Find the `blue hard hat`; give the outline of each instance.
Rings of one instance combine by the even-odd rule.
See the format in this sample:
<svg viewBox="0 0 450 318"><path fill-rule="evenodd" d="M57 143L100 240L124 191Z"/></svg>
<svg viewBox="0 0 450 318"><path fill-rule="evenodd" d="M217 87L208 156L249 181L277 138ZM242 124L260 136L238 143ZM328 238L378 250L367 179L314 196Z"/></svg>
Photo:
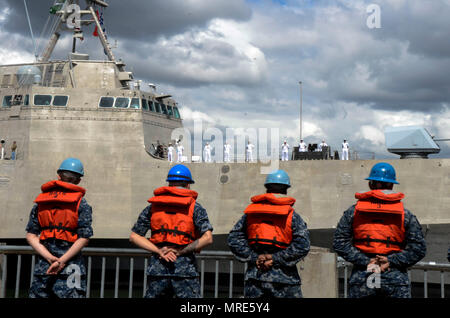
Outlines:
<svg viewBox="0 0 450 318"><path fill-rule="evenodd" d="M288 187L292 186L290 184L290 179L287 173L283 170L276 170L267 175L264 185L271 184L280 184L287 185Z"/></svg>
<svg viewBox="0 0 450 318"><path fill-rule="evenodd" d="M166 181L186 181L191 184L195 183L193 179L190 171L186 166L179 164L171 168L169 171Z"/></svg>
<svg viewBox="0 0 450 318"><path fill-rule="evenodd" d="M58 172L62 170L65 171L69 171L74 172L82 176L84 176L84 170L82 162L78 159L74 158L66 158L61 164L58 170Z"/></svg>
<svg viewBox="0 0 450 318"><path fill-rule="evenodd" d="M369 177L364 180L371 180L390 183L399 184L396 180L396 174L395 170L391 164L382 162L374 165L371 170L370 173Z"/></svg>

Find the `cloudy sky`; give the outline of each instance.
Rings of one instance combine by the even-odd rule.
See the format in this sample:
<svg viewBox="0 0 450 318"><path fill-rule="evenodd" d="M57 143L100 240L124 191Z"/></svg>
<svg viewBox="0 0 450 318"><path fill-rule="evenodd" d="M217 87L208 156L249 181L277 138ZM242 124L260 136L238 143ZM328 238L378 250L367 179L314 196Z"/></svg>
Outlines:
<svg viewBox="0 0 450 318"><path fill-rule="evenodd" d="M212 127L227 128L278 128L281 140L286 138L292 146L299 142L300 84L302 80L303 136L307 143L319 142L324 139L337 150L345 137L361 157L397 158L386 151L384 132L385 127L415 125L422 126L437 138L450 138L450 0L256 0L109 0L110 7L104 11L104 20L110 42L118 44L113 53L126 62L128 70L145 83L155 83L159 92L171 93L181 106L186 127L192 127L193 119L199 118ZM33 47L22 1L0 0L0 65L33 61ZM40 51L45 44L46 39L39 40L53 0L27 0L33 29ZM90 53L91 58L101 59L105 58L97 38L90 37L93 27L85 32L85 40L78 47L79 51ZM65 58L72 42L67 35L58 44L53 58ZM373 23L374 11L366 11L372 3L380 8L380 28L369 28L368 21ZM430 157L450 157L450 142L439 142L441 153Z"/></svg>

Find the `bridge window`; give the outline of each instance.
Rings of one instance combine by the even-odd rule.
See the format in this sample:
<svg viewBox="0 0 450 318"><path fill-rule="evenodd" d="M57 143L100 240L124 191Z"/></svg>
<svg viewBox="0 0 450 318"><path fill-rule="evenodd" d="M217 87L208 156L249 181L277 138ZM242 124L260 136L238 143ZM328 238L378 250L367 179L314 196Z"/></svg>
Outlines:
<svg viewBox="0 0 450 318"><path fill-rule="evenodd" d="M181 117L179 111L177 107L173 107L174 115L175 118L180 119Z"/></svg>
<svg viewBox="0 0 450 318"><path fill-rule="evenodd" d="M135 109L140 109L140 107L139 98L133 98L131 99L130 108Z"/></svg>
<svg viewBox="0 0 450 318"><path fill-rule="evenodd" d="M101 97L99 104L99 107L107 107L109 108L113 106L114 102L114 97Z"/></svg>
<svg viewBox="0 0 450 318"><path fill-rule="evenodd" d="M52 96L50 95L34 95L34 105L37 106L50 106L52 100Z"/></svg>
<svg viewBox="0 0 450 318"><path fill-rule="evenodd" d="M115 102L114 107L119 108L128 108L129 106L130 100L129 98L119 97L117 97Z"/></svg>
<svg viewBox="0 0 450 318"><path fill-rule="evenodd" d="M154 102L149 100L148 104L149 102L149 107L150 111L154 112L155 110Z"/></svg>
<svg viewBox="0 0 450 318"><path fill-rule="evenodd" d="M167 115L168 114L167 109L165 104L159 104L161 105L162 113Z"/></svg>
<svg viewBox="0 0 450 318"><path fill-rule="evenodd" d="M161 107L159 103L155 102L154 103L155 107L155 111L158 113L161 113Z"/></svg>
<svg viewBox="0 0 450 318"><path fill-rule="evenodd" d="M6 96L4 96L2 106L5 107L11 107L12 103L12 96L10 95Z"/></svg>
<svg viewBox="0 0 450 318"><path fill-rule="evenodd" d="M67 106L68 100L68 96L54 96L53 101L53 106Z"/></svg>
<svg viewBox="0 0 450 318"><path fill-rule="evenodd" d="M172 106L167 105L167 111L169 116L173 116L173 113Z"/></svg>
<svg viewBox="0 0 450 318"><path fill-rule="evenodd" d="M142 99L142 107L144 110L148 110L149 108L148 103L146 99Z"/></svg>

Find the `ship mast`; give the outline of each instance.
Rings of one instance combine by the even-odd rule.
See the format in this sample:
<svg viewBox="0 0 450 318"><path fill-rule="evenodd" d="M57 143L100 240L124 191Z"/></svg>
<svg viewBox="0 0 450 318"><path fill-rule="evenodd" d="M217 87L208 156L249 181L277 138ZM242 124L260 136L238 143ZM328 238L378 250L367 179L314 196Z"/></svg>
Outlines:
<svg viewBox="0 0 450 318"><path fill-rule="evenodd" d="M116 61L113 53L104 33L98 18L94 10L93 5L97 5L105 8L109 6L105 1L97 0L86 0L87 10L79 10L80 18L79 24L81 29L74 28L73 33L73 43L72 52L75 52L76 39L80 37L82 25L90 25L93 21L96 25L100 41L109 60L113 62ZM48 62L60 37L60 32L64 24L66 24L67 20L74 13L73 7L79 2L74 0L66 0L59 11L55 12L59 17L54 31L48 43L40 60L40 62ZM83 16L87 16L87 19L84 19Z"/></svg>

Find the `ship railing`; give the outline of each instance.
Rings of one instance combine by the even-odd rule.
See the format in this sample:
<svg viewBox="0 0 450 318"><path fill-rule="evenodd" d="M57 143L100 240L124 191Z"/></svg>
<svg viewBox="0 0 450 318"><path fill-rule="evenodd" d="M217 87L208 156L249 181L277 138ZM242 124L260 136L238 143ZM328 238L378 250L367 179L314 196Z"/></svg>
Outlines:
<svg viewBox="0 0 450 318"><path fill-rule="evenodd" d="M130 298L143 297L147 288L147 282L145 272L149 261L150 253L141 249L125 248L102 248L88 247L83 249L82 253L86 261L86 298ZM236 260L231 252L225 251L203 251L196 255L199 267L201 290L201 297L212 298L241 297L243 293L243 275L247 266ZM28 297L28 292L32 282L37 255L30 246L16 246L0 245L0 298L17 298ZM15 270L15 284L8 284L8 270ZM128 279L124 282L123 274L126 270ZM114 277L111 281L106 279ZM27 271L22 269L28 267ZM241 282L237 283L238 278Z"/></svg>
<svg viewBox="0 0 450 318"><path fill-rule="evenodd" d="M430 261L431 262L424 262L422 261L417 263L411 267L407 269L409 280L416 284L411 278L413 272L419 273L417 274L422 276L420 280L421 282L423 280L422 290L423 288L423 298L430 298L434 296L429 294L429 276L431 273L439 275L440 298L445 298L445 291L446 287L445 280L445 276L450 274L450 264L438 263ZM337 268L343 271L343 287L339 289L339 294L345 298L349 297L348 296L348 289L349 285L348 282L351 272L352 264L346 261L342 257L337 257Z"/></svg>
<svg viewBox="0 0 450 318"><path fill-rule="evenodd" d="M125 248L104 248L88 247L83 249L83 254L86 260L86 298L135 298L144 296L147 288L147 282L145 272L148 265L149 253L141 249ZM210 298L234 298L243 296L243 280L247 265L236 260L230 251L202 251L197 257L200 275L201 297ZM33 278L37 255L33 249L29 246L0 245L0 298L11 298L28 297L28 292ZM411 271L423 272L423 298L437 297L433 292L432 296L428 293L429 275L434 272L440 275L440 297L445 298L445 275L450 274L450 264L441 264L433 262L419 262L408 270L409 277L411 277ZM352 265L338 256L337 261L337 273L343 271L343 288L339 289L338 297L348 298L348 280ZM15 278L15 282L8 283L8 269Z"/></svg>

